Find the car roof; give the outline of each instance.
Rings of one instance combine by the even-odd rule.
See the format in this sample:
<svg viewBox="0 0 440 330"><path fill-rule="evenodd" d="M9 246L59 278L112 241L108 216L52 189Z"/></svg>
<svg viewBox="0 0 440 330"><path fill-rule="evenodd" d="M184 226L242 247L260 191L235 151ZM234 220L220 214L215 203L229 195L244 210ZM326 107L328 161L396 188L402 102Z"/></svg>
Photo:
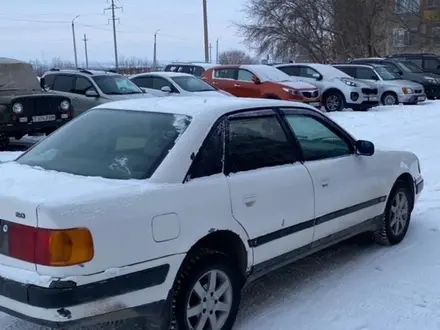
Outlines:
<svg viewBox="0 0 440 330"><path fill-rule="evenodd" d="M208 69L217 66L217 64L207 63L189 62L174 62L167 65L168 66L173 66L177 65L184 66L197 66L201 67L205 69Z"/></svg>
<svg viewBox="0 0 440 330"><path fill-rule="evenodd" d="M74 74L86 76L93 76L112 75L121 75L115 72L101 70L71 69L52 69L50 70L45 72L44 75L51 74Z"/></svg>
<svg viewBox="0 0 440 330"><path fill-rule="evenodd" d="M385 65L374 63L342 63L340 64L336 64L332 65L335 67L342 66L349 66L364 67L371 68L388 67Z"/></svg>
<svg viewBox="0 0 440 330"><path fill-rule="evenodd" d="M195 76L190 74L179 72L158 71L157 71L153 72L146 72L137 74L130 76L130 79L137 77L150 76L152 75L166 77L172 78L170 77L195 77Z"/></svg>
<svg viewBox="0 0 440 330"><path fill-rule="evenodd" d="M93 109L112 109L136 111L157 112L164 113L185 115L203 120L215 120L223 115L236 110L241 110L258 108L285 107L290 107L295 106L309 109L312 111L318 111L314 107L298 102L287 101L271 99L244 98L228 97L209 97L205 98L198 96L184 96L177 98L166 97L148 98L137 98L126 100L110 102L99 105Z"/></svg>

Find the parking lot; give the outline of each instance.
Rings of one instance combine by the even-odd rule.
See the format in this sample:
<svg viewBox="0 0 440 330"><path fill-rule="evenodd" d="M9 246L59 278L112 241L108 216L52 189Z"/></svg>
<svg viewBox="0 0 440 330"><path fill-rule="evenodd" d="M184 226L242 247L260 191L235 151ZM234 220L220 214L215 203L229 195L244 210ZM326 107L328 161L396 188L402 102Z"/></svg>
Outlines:
<svg viewBox="0 0 440 330"><path fill-rule="evenodd" d="M421 160L421 168L426 184L420 200L415 209L407 238L399 245L389 248L380 247L355 240L351 240L282 269L259 280L246 289L239 317L235 329L242 330L295 329L359 330L376 329L385 330L392 329L411 330L422 328L426 330L438 329L440 325L439 301L440 287L437 283L440 276L440 262L437 254L440 249L440 206L440 181L438 169L440 150L437 146L440 136L438 126L440 102L430 101L414 106L400 106L378 107L368 112L347 112L331 113L330 116L357 137L372 140L378 148L409 150L415 152ZM43 329L6 315L0 315L0 329L39 330ZM107 329L136 330L136 325L121 324L103 327ZM18 153L2 152L0 160L11 160Z"/></svg>

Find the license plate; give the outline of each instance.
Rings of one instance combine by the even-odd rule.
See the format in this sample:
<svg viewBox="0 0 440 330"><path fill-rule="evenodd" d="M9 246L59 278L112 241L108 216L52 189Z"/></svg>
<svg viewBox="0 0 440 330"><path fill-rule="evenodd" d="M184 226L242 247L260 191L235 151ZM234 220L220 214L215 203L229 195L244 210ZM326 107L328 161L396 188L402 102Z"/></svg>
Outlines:
<svg viewBox="0 0 440 330"><path fill-rule="evenodd" d="M52 121L56 120L56 115L43 115L39 116L33 116L32 119L33 122L41 122Z"/></svg>
<svg viewBox="0 0 440 330"><path fill-rule="evenodd" d="M372 96L368 98L370 102L371 101L378 101L378 97L374 96Z"/></svg>
<svg viewBox="0 0 440 330"><path fill-rule="evenodd" d="M317 107L321 105L320 102L309 102L311 103L307 103L312 106Z"/></svg>
<svg viewBox="0 0 440 330"><path fill-rule="evenodd" d="M418 99L418 101L425 101L426 99L426 97L424 96L419 96Z"/></svg>

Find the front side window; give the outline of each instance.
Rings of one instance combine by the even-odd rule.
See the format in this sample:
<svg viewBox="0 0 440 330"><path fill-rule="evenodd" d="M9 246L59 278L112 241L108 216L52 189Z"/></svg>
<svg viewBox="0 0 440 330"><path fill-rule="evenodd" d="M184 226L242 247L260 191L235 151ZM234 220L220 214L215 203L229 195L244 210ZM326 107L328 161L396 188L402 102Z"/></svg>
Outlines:
<svg viewBox="0 0 440 330"><path fill-rule="evenodd" d="M385 66L381 67L377 67L376 70L380 76L383 80L397 80L401 79L400 75L396 72L398 70L394 70L393 72L393 68L390 66Z"/></svg>
<svg viewBox="0 0 440 330"><path fill-rule="evenodd" d="M99 87L104 94L111 95L118 95L137 94L141 94L142 92L139 87L135 85L132 81L125 77L120 75L103 75L101 76L93 76L92 78Z"/></svg>
<svg viewBox="0 0 440 330"><path fill-rule="evenodd" d="M172 77L171 79L181 88L186 91L191 92L215 91L216 89L211 86L201 79L194 76L181 76L179 77Z"/></svg>
<svg viewBox="0 0 440 330"><path fill-rule="evenodd" d="M73 93L84 95L85 95L88 90L93 90L95 89L90 80L86 78L81 76L77 76L76 79L74 88Z"/></svg>
<svg viewBox="0 0 440 330"><path fill-rule="evenodd" d="M242 115L237 115L230 117L228 121L227 140L227 160L228 172L233 173L243 171L247 171L262 168L294 163L295 159L294 147L287 137L277 118L274 114L247 117Z"/></svg>
<svg viewBox="0 0 440 330"><path fill-rule="evenodd" d="M373 80L378 78L377 76L371 68L359 67L358 67L356 71L356 78L358 79Z"/></svg>
<svg viewBox="0 0 440 330"><path fill-rule="evenodd" d="M438 70L440 66L440 62L438 59L434 58L425 58L424 63L424 68L428 71L433 71Z"/></svg>
<svg viewBox="0 0 440 330"><path fill-rule="evenodd" d="M309 67L301 67L300 70L300 76L302 77L311 78L315 78L315 79L321 75L315 70Z"/></svg>
<svg viewBox="0 0 440 330"><path fill-rule="evenodd" d="M253 80L252 80L254 76L250 71L242 69L241 68L238 72L238 80L241 81L249 82L253 82Z"/></svg>
<svg viewBox="0 0 440 330"><path fill-rule="evenodd" d="M288 75L291 76L300 76L300 68L296 66L286 66L284 67L279 67L278 69L282 71Z"/></svg>
<svg viewBox="0 0 440 330"><path fill-rule="evenodd" d="M153 77L136 77L131 80L138 86L144 88L148 88L152 89L154 88L154 84Z"/></svg>
<svg viewBox="0 0 440 330"><path fill-rule="evenodd" d="M293 114L287 114L286 119L289 125L296 136L299 143L302 149L304 158L307 161L321 160L324 159L345 156L353 153L352 148L345 140L320 121L310 116Z"/></svg>
<svg viewBox="0 0 440 330"><path fill-rule="evenodd" d="M190 123L191 118L186 116L151 112L100 109L88 111L47 138L19 158L18 163L45 169L85 176L103 177L110 179L145 179L151 176L174 145L179 136L184 132Z"/></svg>

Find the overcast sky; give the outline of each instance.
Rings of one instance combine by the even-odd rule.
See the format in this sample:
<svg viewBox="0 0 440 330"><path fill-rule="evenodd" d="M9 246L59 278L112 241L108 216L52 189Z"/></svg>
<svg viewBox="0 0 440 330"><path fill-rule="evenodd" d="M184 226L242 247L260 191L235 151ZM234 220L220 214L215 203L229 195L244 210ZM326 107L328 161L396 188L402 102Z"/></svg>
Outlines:
<svg viewBox="0 0 440 330"><path fill-rule="evenodd" d="M79 62L84 62L84 44L82 40L85 32L88 38L89 62L108 63L114 61L113 34L108 20L111 16L110 11L103 13L110 3L105 0L3 0L0 15L0 32L1 56L27 60L41 59L49 62L53 57L74 61L71 22L76 15L81 15L75 20ZM204 61L202 0L120 0L116 3L124 9L117 11L117 16L120 20L117 24L119 57L134 57L153 59L153 36L155 31L159 29L158 38L158 59L161 63L175 60L188 61ZM212 55L215 59L216 38L219 38L220 51L228 49L238 49L247 50L238 36L232 22L244 20L243 7L246 0L208 0L209 35L212 46Z"/></svg>

